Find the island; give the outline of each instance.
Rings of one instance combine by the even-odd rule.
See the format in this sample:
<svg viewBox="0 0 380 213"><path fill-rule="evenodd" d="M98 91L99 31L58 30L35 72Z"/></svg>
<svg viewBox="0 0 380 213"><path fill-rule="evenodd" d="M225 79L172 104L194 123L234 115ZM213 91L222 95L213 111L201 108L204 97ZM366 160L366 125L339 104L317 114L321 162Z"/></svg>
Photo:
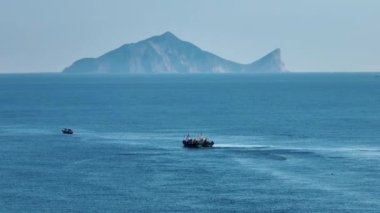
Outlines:
<svg viewBox="0 0 380 213"><path fill-rule="evenodd" d="M249 64L242 64L225 59L202 49L189 42L183 41L169 31L159 36L154 36L136 43L126 44L118 48L108 52L96 58L84 58L76 61L71 65L64 69L62 73L274 73L287 71L281 57L281 50L278 48L261 58Z"/></svg>

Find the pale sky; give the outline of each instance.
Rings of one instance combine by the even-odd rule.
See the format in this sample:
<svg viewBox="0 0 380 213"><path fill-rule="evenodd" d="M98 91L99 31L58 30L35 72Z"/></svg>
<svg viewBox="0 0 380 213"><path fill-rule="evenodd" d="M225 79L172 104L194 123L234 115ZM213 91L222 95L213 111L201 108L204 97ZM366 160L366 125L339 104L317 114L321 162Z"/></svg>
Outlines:
<svg viewBox="0 0 380 213"><path fill-rule="evenodd" d="M227 59L242 63L250 63L278 47L282 49L283 59L290 71L380 71L380 0L177 0L10 0L0 0L0 73L37 72L59 72L76 60L85 57L97 57L126 43L136 42L151 36L170 31L183 40L189 41L203 49Z"/></svg>

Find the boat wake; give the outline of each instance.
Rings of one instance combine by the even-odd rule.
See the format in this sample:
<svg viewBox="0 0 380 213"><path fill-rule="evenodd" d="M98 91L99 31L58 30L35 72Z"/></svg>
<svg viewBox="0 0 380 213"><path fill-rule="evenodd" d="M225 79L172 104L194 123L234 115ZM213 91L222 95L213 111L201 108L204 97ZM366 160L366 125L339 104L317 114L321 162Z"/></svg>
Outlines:
<svg viewBox="0 0 380 213"><path fill-rule="evenodd" d="M221 144L218 143L213 146L216 148L240 148L253 149L257 149L270 148L270 146L262 145L257 145L241 144L237 144L229 143L231 144L225 143L223 143Z"/></svg>

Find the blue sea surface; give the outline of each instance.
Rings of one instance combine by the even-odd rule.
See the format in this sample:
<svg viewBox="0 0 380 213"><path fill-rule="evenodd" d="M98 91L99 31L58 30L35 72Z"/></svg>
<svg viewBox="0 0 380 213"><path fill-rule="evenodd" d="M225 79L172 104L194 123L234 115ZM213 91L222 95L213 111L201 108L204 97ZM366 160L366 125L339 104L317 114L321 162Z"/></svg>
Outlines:
<svg viewBox="0 0 380 213"><path fill-rule="evenodd" d="M282 74L220 75L101 75L29 74L0 75L0 212L277 212L379 212L380 206L380 73L331 73L293 74ZM187 149L182 147L182 138L186 133L206 135L215 141L215 147L208 149ZM74 130L74 135L63 135L60 130L67 126Z"/></svg>

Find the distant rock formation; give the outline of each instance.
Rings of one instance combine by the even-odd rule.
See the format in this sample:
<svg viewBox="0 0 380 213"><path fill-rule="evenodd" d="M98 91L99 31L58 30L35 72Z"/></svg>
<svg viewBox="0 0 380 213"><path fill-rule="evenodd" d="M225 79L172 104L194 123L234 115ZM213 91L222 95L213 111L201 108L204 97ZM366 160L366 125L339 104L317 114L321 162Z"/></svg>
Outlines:
<svg viewBox="0 0 380 213"><path fill-rule="evenodd" d="M203 50L196 46L188 42L181 40L171 33L167 32L159 36L155 36L139 42L124 45L97 58L82 58L63 70L64 73L231 73L280 72L286 71L284 64L281 59L281 50L277 49L260 59L250 64L242 64L227 60L211 53Z"/></svg>
<svg viewBox="0 0 380 213"><path fill-rule="evenodd" d="M278 48L256 61L251 64L247 65L244 65L247 67L243 70L246 72L282 72L286 71L285 65L281 58L281 49Z"/></svg>

